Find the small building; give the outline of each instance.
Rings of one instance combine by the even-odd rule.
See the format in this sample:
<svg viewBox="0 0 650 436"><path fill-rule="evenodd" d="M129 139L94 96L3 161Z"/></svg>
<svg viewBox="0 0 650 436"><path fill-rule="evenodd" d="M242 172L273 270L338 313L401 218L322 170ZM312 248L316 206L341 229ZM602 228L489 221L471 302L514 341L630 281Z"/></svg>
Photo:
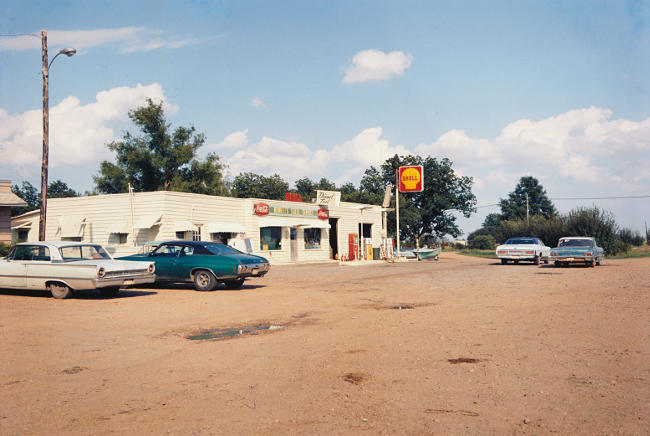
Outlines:
<svg viewBox="0 0 650 436"><path fill-rule="evenodd" d="M358 258L350 242L361 241L359 250L367 258L372 258L373 248L381 247L386 233L383 227L382 214L386 209L377 206L336 201L337 195L323 196L329 201L320 205L311 202L232 198L180 192L159 191L48 199L46 241L67 240L101 243L115 256L131 254L142 250L147 242L171 240L198 240L228 243L234 240L247 241L249 250L268 259L273 263L321 261L343 257ZM39 210L12 218L15 239L29 241L38 240Z"/></svg>
<svg viewBox="0 0 650 436"><path fill-rule="evenodd" d="M11 191L11 182L7 180L0 180L0 242L5 243L12 243L11 212L11 207L21 206L25 206L28 204Z"/></svg>

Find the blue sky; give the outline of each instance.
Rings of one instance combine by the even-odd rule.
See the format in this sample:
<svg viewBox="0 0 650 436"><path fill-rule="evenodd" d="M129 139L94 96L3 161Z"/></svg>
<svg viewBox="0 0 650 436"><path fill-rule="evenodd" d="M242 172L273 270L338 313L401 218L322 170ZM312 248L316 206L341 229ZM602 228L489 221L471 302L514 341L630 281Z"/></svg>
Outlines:
<svg viewBox="0 0 650 436"><path fill-rule="evenodd" d="M650 1L343 1L339 2L197 1L0 1L0 35L35 34L47 29L50 59L65 46L77 47L77 56L57 58L50 72L50 180L61 179L78 191L91 190L101 161L112 157L104 145L132 129L126 113L149 97L164 101L172 125L193 125L207 136L202 154L212 151L223 157L232 177L243 171L280 175L290 182L303 176L358 183L364 169L398 152L450 158L459 173L475 178L474 190L479 206L493 204L513 190L521 175L538 177L551 198L650 195ZM0 36L0 178L40 185L41 114L40 39L28 36ZM650 198L609 200L555 200L559 211L595 204L614 213L620 225L641 231L650 216ZM471 218L458 221L466 232L476 229L493 207L483 207Z"/></svg>

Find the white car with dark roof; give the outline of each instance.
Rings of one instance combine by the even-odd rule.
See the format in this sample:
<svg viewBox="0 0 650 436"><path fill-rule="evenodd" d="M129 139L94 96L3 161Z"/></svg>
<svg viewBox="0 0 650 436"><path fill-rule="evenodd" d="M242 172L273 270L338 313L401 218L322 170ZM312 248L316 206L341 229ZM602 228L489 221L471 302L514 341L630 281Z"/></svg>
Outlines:
<svg viewBox="0 0 650 436"><path fill-rule="evenodd" d="M501 264L506 264L511 261L516 264L520 261L530 261L537 265L542 261L548 265L551 248L545 245L540 239L533 237L515 237L507 240L504 244L500 245L496 248L496 254L501 260Z"/></svg>
<svg viewBox="0 0 650 436"><path fill-rule="evenodd" d="M7 257L0 259L0 289L49 290L54 298L61 299L67 298L76 290L99 290L102 296L110 297L115 295L121 287L155 282L155 266L153 262L142 262L115 260L101 245L89 243L73 242L31 242L18 244L12 248Z"/></svg>

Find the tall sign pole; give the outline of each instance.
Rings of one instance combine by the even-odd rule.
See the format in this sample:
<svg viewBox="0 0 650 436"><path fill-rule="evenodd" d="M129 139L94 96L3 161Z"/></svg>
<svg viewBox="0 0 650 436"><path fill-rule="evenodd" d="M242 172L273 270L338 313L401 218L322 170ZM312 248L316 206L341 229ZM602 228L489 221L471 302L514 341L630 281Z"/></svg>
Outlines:
<svg viewBox="0 0 650 436"><path fill-rule="evenodd" d="M43 122L42 149L41 187L41 199L39 223L39 241L45 241L45 235L46 223L47 201L48 164L49 156L49 81L48 62L47 31L41 30L42 50L42 65L43 87L43 93L42 97L43 103Z"/></svg>
<svg viewBox="0 0 650 436"><path fill-rule="evenodd" d="M395 191L396 201L396 238L397 258L401 257L400 250L400 233L399 210L399 194L400 188L399 173L400 173L399 169L396 169L396 182L395 187L396 193Z"/></svg>
<svg viewBox="0 0 650 436"><path fill-rule="evenodd" d="M422 192L424 184L423 181L423 166L403 166L398 169L396 177L396 219L397 227L396 231L397 241L398 258L400 255L400 238L399 215L399 192L409 193L410 192Z"/></svg>

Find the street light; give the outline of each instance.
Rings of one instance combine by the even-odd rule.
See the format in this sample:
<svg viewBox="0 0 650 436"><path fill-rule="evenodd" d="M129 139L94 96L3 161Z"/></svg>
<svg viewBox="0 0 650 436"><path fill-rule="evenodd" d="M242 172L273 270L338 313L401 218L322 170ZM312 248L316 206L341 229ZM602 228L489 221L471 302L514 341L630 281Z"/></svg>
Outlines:
<svg viewBox="0 0 650 436"><path fill-rule="evenodd" d="M48 164L49 156L49 68L59 54L64 54L70 58L76 53L76 49L70 47L60 50L48 65L47 36L47 31L41 30L42 53L43 95L43 151L41 175L41 201L39 223L39 240L44 242L45 236L47 201Z"/></svg>

